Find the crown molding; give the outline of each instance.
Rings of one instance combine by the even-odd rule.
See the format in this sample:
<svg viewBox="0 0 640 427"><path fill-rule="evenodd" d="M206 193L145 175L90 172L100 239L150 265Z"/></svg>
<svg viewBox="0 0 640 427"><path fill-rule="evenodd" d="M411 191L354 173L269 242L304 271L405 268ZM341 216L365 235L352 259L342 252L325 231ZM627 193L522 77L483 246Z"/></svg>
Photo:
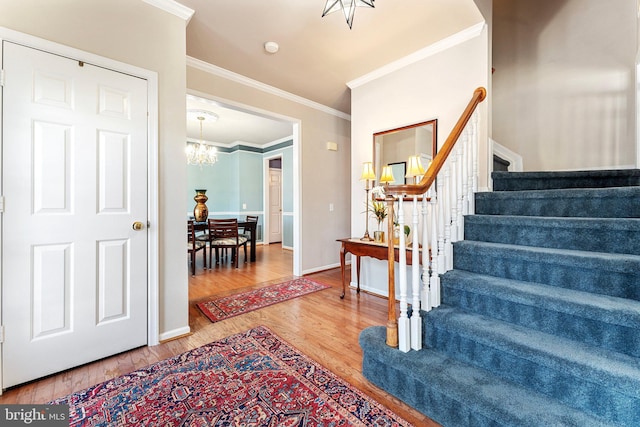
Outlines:
<svg viewBox="0 0 640 427"><path fill-rule="evenodd" d="M165 11L185 20L185 26L187 25L195 12L195 11L173 0L141 0L144 2Z"/></svg>
<svg viewBox="0 0 640 427"><path fill-rule="evenodd" d="M483 21L468 28L430 45L413 53L379 68L347 83L348 88L353 89L384 76L399 70L407 66L420 61L452 47L479 36L486 24Z"/></svg>
<svg viewBox="0 0 640 427"><path fill-rule="evenodd" d="M186 65L224 78L280 97L315 109L338 117L350 121L352 117L348 114L299 96L236 73L195 58L187 56Z"/></svg>

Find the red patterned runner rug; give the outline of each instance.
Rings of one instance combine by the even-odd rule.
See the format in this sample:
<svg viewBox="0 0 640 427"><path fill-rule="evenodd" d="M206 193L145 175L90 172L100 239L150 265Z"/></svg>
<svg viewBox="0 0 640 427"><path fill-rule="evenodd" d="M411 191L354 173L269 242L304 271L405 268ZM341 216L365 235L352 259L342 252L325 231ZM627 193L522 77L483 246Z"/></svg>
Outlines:
<svg viewBox="0 0 640 427"><path fill-rule="evenodd" d="M288 281L245 292L223 297L216 298L203 302L198 303L197 306L213 323L224 319L242 314L307 294L329 288L329 286L306 278L297 278Z"/></svg>
<svg viewBox="0 0 640 427"><path fill-rule="evenodd" d="M286 426L297 427L326 426L408 426L412 425L364 394L294 348L264 326L260 326L246 332L230 336L144 368L49 403L70 405L70 426L241 426L264 427Z"/></svg>

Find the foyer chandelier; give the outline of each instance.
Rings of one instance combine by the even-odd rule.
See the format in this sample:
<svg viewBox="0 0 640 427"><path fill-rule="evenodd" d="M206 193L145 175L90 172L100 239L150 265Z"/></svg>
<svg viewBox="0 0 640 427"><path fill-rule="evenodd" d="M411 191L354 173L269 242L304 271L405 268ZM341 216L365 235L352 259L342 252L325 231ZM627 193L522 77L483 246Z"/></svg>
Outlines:
<svg viewBox="0 0 640 427"><path fill-rule="evenodd" d="M198 143L187 143L186 151L187 163L190 165L197 165L201 167L204 165L214 165L217 161L217 150L215 147L205 144L203 138L203 121L209 118L215 121L219 117L212 113L203 111L195 111L196 115L195 118L199 121L200 129L200 139ZM189 111L189 113L194 113L193 111Z"/></svg>
<svg viewBox="0 0 640 427"><path fill-rule="evenodd" d="M350 29L352 28L353 20L355 12L355 7L369 7L374 8L374 0L327 0L324 9L322 16L323 17L331 13L341 10L343 11L346 21Z"/></svg>

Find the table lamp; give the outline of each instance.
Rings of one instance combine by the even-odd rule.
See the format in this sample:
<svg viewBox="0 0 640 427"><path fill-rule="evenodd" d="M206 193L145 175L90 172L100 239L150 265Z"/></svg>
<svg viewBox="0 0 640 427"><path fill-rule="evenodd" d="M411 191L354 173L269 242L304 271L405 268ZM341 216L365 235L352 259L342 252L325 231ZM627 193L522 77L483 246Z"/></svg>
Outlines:
<svg viewBox="0 0 640 427"><path fill-rule="evenodd" d="M368 229L369 209L369 201L370 181L374 181L376 177L372 162L364 162L363 167L362 174L360 180L365 180L366 202L366 228L365 233L361 240L366 241L374 241L369 235Z"/></svg>
<svg viewBox="0 0 640 427"><path fill-rule="evenodd" d="M409 156L408 167L407 172L405 176L407 178L414 178L414 183L418 183L419 179L424 175L425 171L421 163L420 157L417 155L413 156Z"/></svg>
<svg viewBox="0 0 640 427"><path fill-rule="evenodd" d="M395 178L394 178L392 170L390 166L386 165L387 166L384 166L382 171L382 175L379 182L382 184L388 185L389 184L395 182Z"/></svg>

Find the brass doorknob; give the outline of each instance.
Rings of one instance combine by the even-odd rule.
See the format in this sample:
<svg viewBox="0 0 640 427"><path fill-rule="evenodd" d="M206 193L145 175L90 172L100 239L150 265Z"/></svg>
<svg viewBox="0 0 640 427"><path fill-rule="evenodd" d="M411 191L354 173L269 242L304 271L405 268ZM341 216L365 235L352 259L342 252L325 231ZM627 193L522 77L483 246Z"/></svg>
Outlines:
<svg viewBox="0 0 640 427"><path fill-rule="evenodd" d="M144 229L143 228L143 223L138 221L137 221L132 224L132 226L133 230L137 230L136 231Z"/></svg>

